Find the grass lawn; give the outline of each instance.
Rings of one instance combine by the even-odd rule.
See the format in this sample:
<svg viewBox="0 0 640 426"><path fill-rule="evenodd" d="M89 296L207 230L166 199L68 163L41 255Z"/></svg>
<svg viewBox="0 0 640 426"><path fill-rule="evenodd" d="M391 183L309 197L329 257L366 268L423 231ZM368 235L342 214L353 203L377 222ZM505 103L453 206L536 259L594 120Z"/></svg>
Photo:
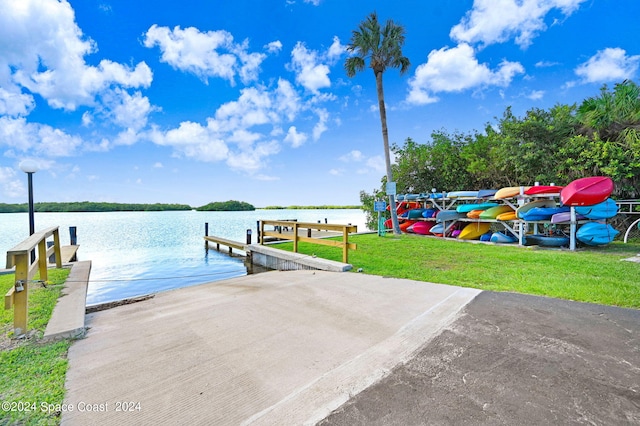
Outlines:
<svg viewBox="0 0 640 426"><path fill-rule="evenodd" d="M62 285L69 273L68 269L49 269L49 282L46 289L41 284L31 283L29 290L29 313L27 338L19 340L11 338L13 333L13 310L2 310L0 314L0 326L2 330L0 337L0 398L2 404L0 411L0 424L59 425L59 413L53 412L47 413L48 404L62 404L65 392L64 385L67 368L67 353L72 340L63 340L51 343L41 343L41 339L60 293ZM14 283L15 275L0 275L0 291L3 296Z"/></svg>
<svg viewBox="0 0 640 426"><path fill-rule="evenodd" d="M357 250L349 250L349 261L353 266L353 272L362 267L363 273L476 288L484 290L517 292L571 300L634 308L640 308L640 264L621 260L640 253L640 244L616 242L604 247L581 249L575 251L463 242L412 235L397 236L390 234L380 238L376 233L350 236L349 241L358 244ZM299 252L338 261L342 261L342 249L308 243L299 243ZM291 242L271 246L291 251L294 247Z"/></svg>

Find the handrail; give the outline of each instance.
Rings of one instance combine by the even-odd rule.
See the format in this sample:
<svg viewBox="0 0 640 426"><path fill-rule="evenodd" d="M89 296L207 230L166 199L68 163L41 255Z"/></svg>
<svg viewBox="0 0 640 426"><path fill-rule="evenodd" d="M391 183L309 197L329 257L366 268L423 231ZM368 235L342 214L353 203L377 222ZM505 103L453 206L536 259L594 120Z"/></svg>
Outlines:
<svg viewBox="0 0 640 426"><path fill-rule="evenodd" d="M27 330L28 308L28 293L29 283L38 269L41 280L46 281L48 277L47 269L49 256L55 254L56 267L62 268L60 241L58 227L56 226L35 233L7 252L7 269L15 267L15 285L5 294L5 310L14 307L14 334L18 336L24 334ZM53 246L47 249L47 238L53 236ZM31 254L37 248L37 256L32 258Z"/></svg>
<svg viewBox="0 0 640 426"><path fill-rule="evenodd" d="M298 242L308 242L321 245L335 246L343 248L343 262L348 264L348 249L356 250L358 245L348 242L348 234L357 232L357 226L353 225L331 224L276 220L260 220L260 225L259 244L264 245L264 236L271 236L281 238L285 235L289 235L289 233L265 231L263 226L268 225L276 227L288 227L294 229L291 236L294 244L294 252L298 253ZM311 237L310 233L312 229L316 230L337 231L342 233L342 241L338 241L315 238ZM307 237L299 236L298 229L308 229Z"/></svg>

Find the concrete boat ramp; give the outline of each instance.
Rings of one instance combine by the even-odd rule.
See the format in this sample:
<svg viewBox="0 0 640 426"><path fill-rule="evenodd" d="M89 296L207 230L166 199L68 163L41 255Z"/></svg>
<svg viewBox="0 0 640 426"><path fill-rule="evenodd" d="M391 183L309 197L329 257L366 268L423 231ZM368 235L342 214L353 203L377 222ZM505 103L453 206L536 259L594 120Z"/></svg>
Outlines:
<svg viewBox="0 0 640 426"><path fill-rule="evenodd" d="M282 425L313 424L325 418L352 397L389 374L394 367L408 360L445 327L455 320L460 310L478 294L479 290L352 273L339 273L306 270L285 272L275 271L161 293L148 300L86 315L86 324L89 329L85 338L74 343L69 352L70 367L67 376L66 410L62 411L62 425L182 424L249 424Z"/></svg>

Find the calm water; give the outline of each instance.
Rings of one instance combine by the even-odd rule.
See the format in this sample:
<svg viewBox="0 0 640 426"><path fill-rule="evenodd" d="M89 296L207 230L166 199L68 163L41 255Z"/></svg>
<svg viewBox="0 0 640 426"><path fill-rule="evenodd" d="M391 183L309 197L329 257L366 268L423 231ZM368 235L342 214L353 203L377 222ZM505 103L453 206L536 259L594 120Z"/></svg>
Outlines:
<svg viewBox="0 0 640 426"><path fill-rule="evenodd" d="M229 278L248 274L243 257L232 257L214 250L204 250L204 223L209 222L209 234L245 242L247 229L252 229L254 242L256 242L256 221L262 219L296 219L302 222L324 222L327 218L329 223L358 225L358 231L365 231L365 214L360 210L259 210L250 212L118 212L96 213L36 213L35 218L36 231L59 225L62 245L69 245L69 226L76 226L79 247L78 260L92 260L92 265L87 300L88 305L97 304L150 293ZM5 253L28 236L28 215L24 213L0 214L0 254L4 262Z"/></svg>

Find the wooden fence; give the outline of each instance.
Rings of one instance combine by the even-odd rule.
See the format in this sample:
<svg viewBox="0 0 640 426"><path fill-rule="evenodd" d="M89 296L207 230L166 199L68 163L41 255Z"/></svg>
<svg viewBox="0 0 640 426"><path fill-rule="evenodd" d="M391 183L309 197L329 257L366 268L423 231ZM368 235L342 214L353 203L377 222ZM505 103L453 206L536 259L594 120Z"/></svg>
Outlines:
<svg viewBox="0 0 640 426"><path fill-rule="evenodd" d="M298 253L298 243L301 241L322 245L342 247L343 251L343 262L348 264L348 249L357 250L357 244L347 242L349 234L357 232L357 226L351 225L311 223L293 221L261 220L259 239L260 244L264 244L264 237L275 237L279 239L283 239L292 240L294 245L294 252ZM324 238L312 237L312 230L333 232L333 234L325 234L325 236L337 236L342 235L342 241L329 240ZM276 229L286 228L292 230L289 232L279 231L265 231L265 226L272 226ZM306 236L300 234L299 230L307 230Z"/></svg>
<svg viewBox="0 0 640 426"><path fill-rule="evenodd" d="M29 283L38 271L40 272L40 280L44 281L48 279L47 269L49 256L55 255L56 268L62 267L62 258L58 227L56 226L35 233L7 252L7 270L15 266L15 285L5 294L5 310L14 308L14 336L23 335L27 331ZM52 247L47 247L47 240L50 236L54 239ZM37 251L37 256L32 256L32 251Z"/></svg>

